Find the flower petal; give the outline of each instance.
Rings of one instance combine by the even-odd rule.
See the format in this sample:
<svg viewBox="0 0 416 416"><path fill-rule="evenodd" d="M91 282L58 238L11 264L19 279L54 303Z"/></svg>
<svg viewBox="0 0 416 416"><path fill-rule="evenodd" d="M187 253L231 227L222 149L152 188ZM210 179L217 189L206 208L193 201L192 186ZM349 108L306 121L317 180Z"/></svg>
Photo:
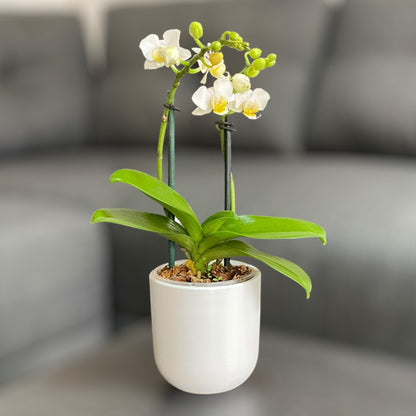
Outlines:
<svg viewBox="0 0 416 416"><path fill-rule="evenodd" d="M264 89L260 88L256 88L253 92L251 98L252 101L257 103L259 110L264 110L270 97L270 96Z"/></svg>
<svg viewBox="0 0 416 416"><path fill-rule="evenodd" d="M157 69L163 67L164 67L164 63L159 63L154 60L146 60L144 64L144 69L148 70L149 69Z"/></svg>
<svg viewBox="0 0 416 416"><path fill-rule="evenodd" d="M179 54L180 60L186 61L187 60L191 57L192 54L191 53L189 50L181 47L179 47Z"/></svg>
<svg viewBox="0 0 416 416"><path fill-rule="evenodd" d="M154 49L160 46L160 41L157 35L153 34L149 34L146 38L142 39L139 45L139 46L142 51L142 52L146 59L151 60L153 60L153 56L152 53Z"/></svg>
<svg viewBox="0 0 416 416"><path fill-rule="evenodd" d="M179 47L180 31L181 30L175 29L164 31L163 38L165 46L172 46Z"/></svg>
<svg viewBox="0 0 416 416"><path fill-rule="evenodd" d="M212 106L211 102L212 96L212 88L208 89L204 86L202 86L198 88L198 89L192 96L192 101L200 108L205 111L208 110L210 111Z"/></svg>
<svg viewBox="0 0 416 416"><path fill-rule="evenodd" d="M200 109L202 108L197 107L192 113L194 115L198 115L198 116L207 114L211 112L211 108L210 108L206 110Z"/></svg>
<svg viewBox="0 0 416 416"><path fill-rule="evenodd" d="M219 95L224 97L228 100L232 99L233 93L233 88L232 83L229 79L225 78L226 79L217 79L214 83L214 87L215 95Z"/></svg>

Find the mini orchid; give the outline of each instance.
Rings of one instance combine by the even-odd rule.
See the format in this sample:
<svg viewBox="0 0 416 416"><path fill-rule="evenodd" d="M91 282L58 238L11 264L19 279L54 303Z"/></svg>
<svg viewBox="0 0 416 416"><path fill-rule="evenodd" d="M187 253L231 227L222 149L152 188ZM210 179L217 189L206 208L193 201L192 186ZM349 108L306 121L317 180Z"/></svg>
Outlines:
<svg viewBox="0 0 416 416"><path fill-rule="evenodd" d="M150 34L140 42L140 48L146 59L144 69L170 68L176 76L168 93L161 120L157 150L157 178L146 173L129 169L122 169L113 173L110 180L131 185L161 205L165 211L165 215L118 208L97 210L93 215L92 222L109 222L155 233L169 240L169 269L175 266L175 243L181 247L188 259L185 264L198 280L218 281L211 274L211 261L223 261L224 267L229 269L231 256L248 256L263 262L301 285L309 298L312 285L307 274L297 265L287 260L260 251L242 241L235 241L236 238L271 239L319 237L325 244L325 230L318 225L298 219L246 215L240 216L236 214L234 181L231 166L231 132L235 131L229 117L233 112L240 113L251 119L257 119L271 97L261 88L251 89L251 78L255 78L264 70L275 65L277 54L262 55L261 49L252 47L235 31L225 31L216 41L203 43L203 26L196 21L189 24L189 33L198 47L193 49L194 54L179 45L180 31L176 29L167 30L160 40L156 34ZM174 105L175 95L183 76L204 73L201 83L205 84L209 73L216 79L212 87L200 86L192 96L192 101L197 106L191 114L203 115L213 112L221 117L216 125L219 132L224 162L224 210L213 214L201 224L185 199L173 189L175 181L175 121L174 112L179 109ZM232 76L227 72L222 51L226 47L244 53L245 65L240 72ZM169 137L168 184L163 183L163 162L165 132Z"/></svg>
<svg viewBox="0 0 416 416"><path fill-rule="evenodd" d="M233 98L233 86L230 80L226 79L219 79L214 82L213 87L208 88L202 85L192 96L192 100L198 107L191 113L194 115L204 115L210 113L212 110L215 114L222 115L227 114L230 110L229 104Z"/></svg>
<svg viewBox="0 0 416 416"><path fill-rule="evenodd" d="M259 118L258 112L264 110L270 97L270 96L264 89L260 88L256 88L255 91L251 90L241 93L236 93L233 100L230 104L231 111L236 112L241 112L250 119L255 119Z"/></svg>
<svg viewBox="0 0 416 416"><path fill-rule="evenodd" d="M176 29L164 31L163 39L159 39L157 35L153 34L149 35L140 42L139 46L143 53L146 59L144 66L145 69L155 69L163 67L170 67L173 65L179 65L181 61L187 61L191 56L191 52L179 46L180 30Z"/></svg>
<svg viewBox="0 0 416 416"><path fill-rule="evenodd" d="M205 74L201 81L202 85L206 83L208 74L209 72L214 78L221 79L228 78L228 75L226 75L226 68L223 57L223 54L220 52L209 51L204 54L203 58L198 60L198 65L201 73ZM200 53L200 48L193 48L192 50L197 53Z"/></svg>

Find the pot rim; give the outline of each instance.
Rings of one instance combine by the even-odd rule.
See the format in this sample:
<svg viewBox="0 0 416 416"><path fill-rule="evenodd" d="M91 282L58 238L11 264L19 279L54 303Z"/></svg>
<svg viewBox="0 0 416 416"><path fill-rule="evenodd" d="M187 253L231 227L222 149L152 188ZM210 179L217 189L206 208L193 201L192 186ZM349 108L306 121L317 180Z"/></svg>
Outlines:
<svg viewBox="0 0 416 416"><path fill-rule="evenodd" d="M248 263L236 260L232 260L233 263L238 265L242 264L247 266L251 268L252 272L238 279L221 282L204 283L188 282L183 282L175 281L165 278L159 276L158 271L165 267L168 263L163 264L158 266L149 273L149 278L161 284L169 286L179 287L192 289L197 288L202 289L227 287L235 285L249 281L261 275L261 271L256 267ZM185 262L187 259L180 259L175 261L175 264Z"/></svg>

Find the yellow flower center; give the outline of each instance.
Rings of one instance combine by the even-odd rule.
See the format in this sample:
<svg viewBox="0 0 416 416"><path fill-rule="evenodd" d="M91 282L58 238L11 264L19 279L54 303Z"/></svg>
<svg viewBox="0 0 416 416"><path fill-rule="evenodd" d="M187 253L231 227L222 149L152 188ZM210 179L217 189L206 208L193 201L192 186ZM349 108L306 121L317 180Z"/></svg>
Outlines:
<svg viewBox="0 0 416 416"><path fill-rule="evenodd" d="M152 54L153 59L157 62L160 63L164 62L164 58L162 54L163 50L163 48L162 47L158 47L153 49Z"/></svg>
<svg viewBox="0 0 416 416"><path fill-rule="evenodd" d="M222 62L223 58L223 54L220 52L214 52L209 55L209 61L210 61L212 65L217 65Z"/></svg>
<svg viewBox="0 0 416 416"><path fill-rule="evenodd" d="M253 103L250 103L244 108L243 113L244 115L250 118L251 117L255 117L259 109L257 105Z"/></svg>
<svg viewBox="0 0 416 416"><path fill-rule="evenodd" d="M220 96L214 98L213 107L213 112L217 114L221 114L225 112L226 112L228 102L226 98L222 96Z"/></svg>

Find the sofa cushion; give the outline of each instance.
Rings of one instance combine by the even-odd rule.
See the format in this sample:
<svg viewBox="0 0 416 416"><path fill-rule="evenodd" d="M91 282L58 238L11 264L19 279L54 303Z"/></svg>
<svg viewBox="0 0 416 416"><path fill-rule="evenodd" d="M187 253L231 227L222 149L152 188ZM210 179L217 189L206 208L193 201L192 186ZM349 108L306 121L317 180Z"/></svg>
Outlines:
<svg viewBox="0 0 416 416"><path fill-rule="evenodd" d="M13 152L35 148L75 144L86 141L90 122L90 84L87 71L85 55L78 22L75 17L3 15L0 18L0 152Z"/></svg>
<svg viewBox="0 0 416 416"><path fill-rule="evenodd" d="M182 30L181 43L186 48L196 47L188 33L188 24L195 19L204 25L204 40L212 40L220 37L225 30L236 30L254 46L259 45L266 55L273 52L278 53L278 62L276 66L261 73L259 77L253 80L253 87L261 87L270 92L271 99L260 123L250 120L240 115L232 117L237 129L234 139L235 146L250 148L263 148L292 151L302 147L304 107L307 101L313 68L316 62L328 20L328 10L320 0L282 0L275 2L266 1L259 4L245 1L231 2L134 7L117 9L110 13L108 21L108 71L103 78L98 101L98 140L106 142L156 143L164 100L174 78L172 72L165 68L157 71L145 71L143 67L144 59L138 47L139 41L150 33L156 33L161 37L164 31L174 27ZM192 94L199 86L201 76L197 75L184 79L176 97L176 104L183 112L177 115L177 141L185 143L219 144L214 122L219 118L212 115L204 117L187 117L195 107L191 101ZM224 49L231 72L241 71L243 64L243 55ZM212 77L207 85L211 85Z"/></svg>
<svg viewBox="0 0 416 416"><path fill-rule="evenodd" d="M28 193L8 192L2 190L0 204L0 262L1 266L0 281L0 382L16 376L16 372L24 372L57 357L69 356L82 345L86 346L103 339L108 329L109 305L108 287L109 283L109 243L104 229L89 227L89 212L70 202Z"/></svg>
<svg viewBox="0 0 416 416"><path fill-rule="evenodd" d="M328 62L322 77L322 82L316 103L309 146L314 149L344 151L358 151L406 154L416 154L416 124L414 120L416 104L416 84L414 74L416 70L416 26L413 18L416 13L416 3L411 0L384 1L374 0L350 0L340 17L338 30L331 48Z"/></svg>

